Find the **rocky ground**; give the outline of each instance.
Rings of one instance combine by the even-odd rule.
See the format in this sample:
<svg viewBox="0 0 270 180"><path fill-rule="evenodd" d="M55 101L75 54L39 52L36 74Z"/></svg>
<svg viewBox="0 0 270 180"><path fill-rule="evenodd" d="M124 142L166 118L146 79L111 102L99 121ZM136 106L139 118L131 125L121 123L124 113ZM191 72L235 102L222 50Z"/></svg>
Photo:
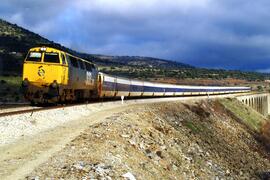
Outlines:
<svg viewBox="0 0 270 180"><path fill-rule="evenodd" d="M125 179L169 179L249 179L270 178L270 152L267 150L262 142L258 140L259 132L250 128L238 117L234 116L232 111L225 108L225 104L232 100L227 100L224 102L220 100L199 101L201 102L185 103L177 102L159 103L137 106L122 112L115 113L113 116L107 117L105 121L91 125L78 136L69 143L59 152L53 156L46 162L37 167L32 173L27 176L27 179L43 179L48 178L61 179ZM262 118L262 123L267 120L255 112L257 118ZM247 112L253 110L245 108ZM238 103L237 106L245 106Z"/></svg>

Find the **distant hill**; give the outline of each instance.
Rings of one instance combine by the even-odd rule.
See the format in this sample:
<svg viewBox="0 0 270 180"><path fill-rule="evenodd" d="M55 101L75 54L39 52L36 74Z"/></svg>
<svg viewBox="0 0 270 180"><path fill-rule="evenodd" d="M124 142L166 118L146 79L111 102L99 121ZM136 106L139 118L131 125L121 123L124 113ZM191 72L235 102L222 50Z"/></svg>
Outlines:
<svg viewBox="0 0 270 180"><path fill-rule="evenodd" d="M195 68L192 66L187 64L161 59L149 57L131 56L116 56L96 55L92 55L81 53L77 54L85 59L89 59L93 61L94 63L102 65L116 65L135 66L139 66L153 68Z"/></svg>
<svg viewBox="0 0 270 180"><path fill-rule="evenodd" d="M0 75L21 75L22 71L22 66L23 60L29 48L42 44L48 44L65 50L73 54L75 54L98 65L99 69L104 72L117 75L141 79L150 79L148 78L157 79L163 78L185 79L189 78L194 79L200 78L217 80L222 79L229 79L227 78L250 80L263 80L268 75L259 73L251 72L232 71L222 70L216 70L197 68L183 63L149 57L129 56L113 56L90 54L78 52L60 45L26 29L19 26L0 19Z"/></svg>

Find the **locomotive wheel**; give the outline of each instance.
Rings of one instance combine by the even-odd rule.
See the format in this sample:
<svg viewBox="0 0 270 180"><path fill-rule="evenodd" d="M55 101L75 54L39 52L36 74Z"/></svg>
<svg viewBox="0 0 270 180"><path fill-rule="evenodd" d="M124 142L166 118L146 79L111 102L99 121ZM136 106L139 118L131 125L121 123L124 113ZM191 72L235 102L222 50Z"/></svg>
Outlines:
<svg viewBox="0 0 270 180"><path fill-rule="evenodd" d="M30 103L31 106L35 106L36 104L37 103L33 100L31 100Z"/></svg>
<svg viewBox="0 0 270 180"><path fill-rule="evenodd" d="M65 92L63 92L63 94L59 96L59 100L58 100L61 105L62 103L62 105L66 103L67 101L67 96Z"/></svg>

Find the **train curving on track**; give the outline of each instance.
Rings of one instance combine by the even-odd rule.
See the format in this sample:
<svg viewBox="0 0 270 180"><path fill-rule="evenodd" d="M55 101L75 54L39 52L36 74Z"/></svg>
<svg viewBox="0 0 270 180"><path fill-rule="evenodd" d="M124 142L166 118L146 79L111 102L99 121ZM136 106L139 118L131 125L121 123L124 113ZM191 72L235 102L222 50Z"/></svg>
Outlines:
<svg viewBox="0 0 270 180"><path fill-rule="evenodd" d="M48 103L65 102L81 100L121 97L152 97L196 95L203 95L222 94L248 92L252 90L250 87L233 87L211 86L191 86L170 84L141 81L108 75L98 71L97 67L94 64L59 49L47 46L39 46L30 49L24 61L23 70L23 75L22 88L26 99L33 103Z"/></svg>

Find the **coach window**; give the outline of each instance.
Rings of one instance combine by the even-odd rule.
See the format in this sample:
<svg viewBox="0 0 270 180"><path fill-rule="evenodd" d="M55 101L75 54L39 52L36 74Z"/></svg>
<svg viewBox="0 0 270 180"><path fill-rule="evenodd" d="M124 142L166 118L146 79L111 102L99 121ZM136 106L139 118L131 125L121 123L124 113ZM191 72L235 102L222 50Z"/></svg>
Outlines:
<svg viewBox="0 0 270 180"><path fill-rule="evenodd" d="M65 56L62 52L61 54L62 64L66 65L67 64Z"/></svg>
<svg viewBox="0 0 270 180"><path fill-rule="evenodd" d="M82 61L78 59L79 63L81 69L85 69L83 61Z"/></svg>
<svg viewBox="0 0 270 180"><path fill-rule="evenodd" d="M59 54L57 53L45 53L44 58L44 62L55 63L60 63Z"/></svg>
<svg viewBox="0 0 270 180"><path fill-rule="evenodd" d="M71 56L69 56L70 61L73 67L74 67L78 68L78 64L77 59Z"/></svg>

